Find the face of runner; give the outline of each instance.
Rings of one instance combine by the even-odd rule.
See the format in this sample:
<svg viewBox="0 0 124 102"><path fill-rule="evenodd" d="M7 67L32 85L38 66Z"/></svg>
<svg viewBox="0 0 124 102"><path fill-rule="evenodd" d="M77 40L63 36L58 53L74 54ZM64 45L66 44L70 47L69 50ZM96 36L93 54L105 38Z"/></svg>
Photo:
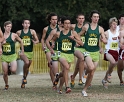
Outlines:
<svg viewBox="0 0 124 102"><path fill-rule="evenodd" d="M58 21L57 16L52 16L50 22L54 27L57 23L57 19Z"/></svg>
<svg viewBox="0 0 124 102"><path fill-rule="evenodd" d="M70 20L65 20L63 26L65 27L63 28L67 30L70 29L71 24Z"/></svg>
<svg viewBox="0 0 124 102"><path fill-rule="evenodd" d="M83 15L79 15L77 19L78 24L81 25L84 23L85 17Z"/></svg>
<svg viewBox="0 0 124 102"><path fill-rule="evenodd" d="M12 24L7 24L9 25L4 26L4 28L6 32L10 32L12 28Z"/></svg>
<svg viewBox="0 0 124 102"><path fill-rule="evenodd" d="M24 20L23 24L21 25L26 29L28 29L30 26L30 21L28 20Z"/></svg>
<svg viewBox="0 0 124 102"><path fill-rule="evenodd" d="M111 28L111 29L115 30L117 27L117 22L115 22L113 21L110 26Z"/></svg>
<svg viewBox="0 0 124 102"><path fill-rule="evenodd" d="M124 25L124 17L122 17L119 19L120 25Z"/></svg>
<svg viewBox="0 0 124 102"><path fill-rule="evenodd" d="M94 13L91 18L92 22L94 23L98 23L99 19L99 14L95 13Z"/></svg>

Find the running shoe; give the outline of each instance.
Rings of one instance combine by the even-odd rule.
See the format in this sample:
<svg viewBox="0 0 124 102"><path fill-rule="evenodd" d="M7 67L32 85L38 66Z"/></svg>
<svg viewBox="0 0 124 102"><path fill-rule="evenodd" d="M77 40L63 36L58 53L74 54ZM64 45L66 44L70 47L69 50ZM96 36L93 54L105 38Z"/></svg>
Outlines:
<svg viewBox="0 0 124 102"><path fill-rule="evenodd" d="M62 90L58 90L58 93L61 94L62 94Z"/></svg>
<svg viewBox="0 0 124 102"><path fill-rule="evenodd" d="M88 96L86 92L87 91L82 90L82 94L85 98L86 97Z"/></svg>
<svg viewBox="0 0 124 102"><path fill-rule="evenodd" d="M25 88L25 84L27 84L27 80L26 79L22 79L22 83L21 88Z"/></svg>
<svg viewBox="0 0 124 102"><path fill-rule="evenodd" d="M65 93L70 93L71 91L70 87L66 87L65 91L67 92Z"/></svg>
<svg viewBox="0 0 124 102"><path fill-rule="evenodd" d="M5 89L5 91L8 90L9 86L10 85L5 85L4 91Z"/></svg>
<svg viewBox="0 0 124 102"><path fill-rule="evenodd" d="M25 88L25 84L23 84L22 83L21 88Z"/></svg>
<svg viewBox="0 0 124 102"><path fill-rule="evenodd" d="M58 86L57 85L59 81L59 73L57 73L56 76L55 81L53 83L54 86Z"/></svg>
<svg viewBox="0 0 124 102"><path fill-rule="evenodd" d="M120 82L120 86L124 86L124 82Z"/></svg>
<svg viewBox="0 0 124 102"><path fill-rule="evenodd" d="M111 75L109 73L107 76L107 82L110 83L111 83Z"/></svg>
<svg viewBox="0 0 124 102"><path fill-rule="evenodd" d="M52 88L53 90L57 90L57 86L53 86Z"/></svg>
<svg viewBox="0 0 124 102"><path fill-rule="evenodd" d="M81 79L80 78L78 85L83 85L83 83Z"/></svg>
<svg viewBox="0 0 124 102"><path fill-rule="evenodd" d="M26 79L22 79L22 84L27 84L27 80Z"/></svg>
<svg viewBox="0 0 124 102"><path fill-rule="evenodd" d="M102 81L103 87L104 85L104 88L108 89L108 85L106 80L103 79Z"/></svg>
<svg viewBox="0 0 124 102"><path fill-rule="evenodd" d="M73 75L70 76L71 80L70 87L73 88L74 88L75 84L74 80L72 78Z"/></svg>
<svg viewBox="0 0 124 102"><path fill-rule="evenodd" d="M85 84L86 83L87 75L83 75L82 80L83 84Z"/></svg>

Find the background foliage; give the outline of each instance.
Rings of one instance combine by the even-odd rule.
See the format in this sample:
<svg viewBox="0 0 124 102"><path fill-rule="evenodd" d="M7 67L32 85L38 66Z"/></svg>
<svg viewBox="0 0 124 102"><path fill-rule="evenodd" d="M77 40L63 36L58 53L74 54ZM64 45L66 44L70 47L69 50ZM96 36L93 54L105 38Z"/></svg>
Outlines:
<svg viewBox="0 0 124 102"><path fill-rule="evenodd" d="M35 29L38 34L41 35L38 37L41 37L43 28L49 23L45 19L48 13L49 14L51 12L55 12L59 15L67 15L71 17L72 19L72 23L76 23L76 22L75 18L77 13L83 12L86 16L86 21L90 20L88 18L90 11L95 9L99 11L101 14L100 25L104 27L105 30L109 29L108 28L108 22L109 18L114 16L118 18L119 14L123 13L124 9L124 4L123 0L0 0L0 24L3 31L3 23L7 20L11 20L13 23L13 27L12 31L15 32L20 29L22 29L21 23L23 19L23 18L27 18L31 19L31 28Z"/></svg>

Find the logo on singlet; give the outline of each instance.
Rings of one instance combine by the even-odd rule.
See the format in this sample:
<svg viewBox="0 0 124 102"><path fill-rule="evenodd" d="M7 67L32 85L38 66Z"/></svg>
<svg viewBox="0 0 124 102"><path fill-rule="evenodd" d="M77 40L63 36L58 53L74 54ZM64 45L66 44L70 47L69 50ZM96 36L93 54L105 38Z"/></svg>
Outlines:
<svg viewBox="0 0 124 102"><path fill-rule="evenodd" d="M11 47L10 43L5 43L3 46L3 52L7 52L5 53L11 52Z"/></svg>
<svg viewBox="0 0 124 102"><path fill-rule="evenodd" d="M31 40L29 36L24 36L22 39L24 47L25 46L27 46L31 44Z"/></svg>

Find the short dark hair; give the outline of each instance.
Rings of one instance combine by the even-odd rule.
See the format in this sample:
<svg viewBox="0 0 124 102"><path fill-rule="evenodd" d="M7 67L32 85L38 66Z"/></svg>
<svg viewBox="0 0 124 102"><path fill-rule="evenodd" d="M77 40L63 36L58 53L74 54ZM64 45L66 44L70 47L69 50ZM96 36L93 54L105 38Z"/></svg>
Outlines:
<svg viewBox="0 0 124 102"><path fill-rule="evenodd" d="M71 20L69 16L64 16L61 18L61 22L63 25L65 20L70 20L71 23Z"/></svg>
<svg viewBox="0 0 124 102"><path fill-rule="evenodd" d="M23 24L25 20L28 20L30 23L30 19L23 19L22 24Z"/></svg>
<svg viewBox="0 0 124 102"><path fill-rule="evenodd" d="M124 17L124 14L120 14L118 18L119 19L122 17Z"/></svg>
<svg viewBox="0 0 124 102"><path fill-rule="evenodd" d="M90 14L89 18L90 20L94 13L97 13L99 16L100 19L100 15L99 11L95 10L92 10Z"/></svg>
<svg viewBox="0 0 124 102"><path fill-rule="evenodd" d="M58 15L56 13L52 12L49 14L48 14L46 18L48 22L50 21L52 16L57 16L58 18Z"/></svg>
<svg viewBox="0 0 124 102"><path fill-rule="evenodd" d="M76 16L77 19L78 17L79 16L83 16L81 15L85 16L84 13L78 13Z"/></svg>

